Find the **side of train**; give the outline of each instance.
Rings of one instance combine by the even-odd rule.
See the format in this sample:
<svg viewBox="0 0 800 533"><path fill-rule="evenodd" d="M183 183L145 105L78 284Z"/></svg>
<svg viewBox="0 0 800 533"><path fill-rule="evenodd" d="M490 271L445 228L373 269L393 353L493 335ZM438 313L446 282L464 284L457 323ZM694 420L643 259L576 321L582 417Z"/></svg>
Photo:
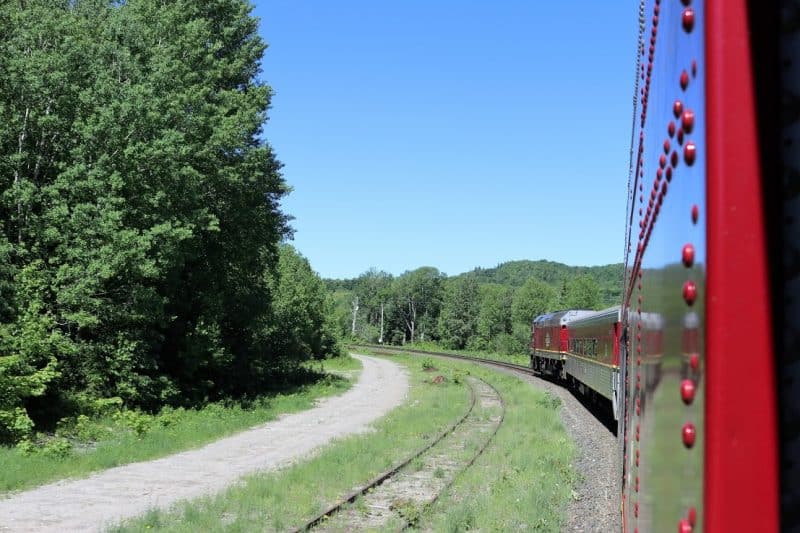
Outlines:
<svg viewBox="0 0 800 533"><path fill-rule="evenodd" d="M600 312L572 310L541 315L534 320L530 361L535 370L565 379L588 395L610 403L617 419L621 475L621 507L623 531L731 532L736 531L800 531L800 251L800 70L796 59L800 48L800 2L796 0L762 3L751 0L642 0L639 9L639 39L636 57L633 124L624 249L624 286L621 306Z"/></svg>

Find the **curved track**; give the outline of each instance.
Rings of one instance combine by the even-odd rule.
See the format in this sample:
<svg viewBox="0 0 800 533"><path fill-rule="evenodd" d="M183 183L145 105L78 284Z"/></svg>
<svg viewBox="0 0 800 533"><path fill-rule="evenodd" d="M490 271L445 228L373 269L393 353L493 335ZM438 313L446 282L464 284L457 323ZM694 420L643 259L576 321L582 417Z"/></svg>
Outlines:
<svg viewBox="0 0 800 533"><path fill-rule="evenodd" d="M574 491L573 498L566 510L562 531L583 532L596 532L619 531L621 527L620 512L621 477L620 472L621 461L615 429L616 424L611 414L601 405L595 404L558 382L536 374L530 367L507 362L449 353L371 345L359 345L355 347L389 355L393 353L415 354L458 359L493 367L501 372L513 375L559 398L562 402L561 417L566 430L577 446L577 452L574 466L579 475Z"/></svg>
<svg viewBox="0 0 800 533"><path fill-rule="evenodd" d="M347 530L378 527L402 530L413 525L414 517L397 502L402 501L407 506L414 509L414 515L418 515L418 510L432 504L445 489L450 486L457 476L472 465L490 443L502 424L505 414L505 405L502 397L494 386L478 378L469 378L470 403L464 414L438 435L429 443L394 466L353 491L298 528L291 530L295 532L314 530ZM447 448L450 439L463 448L463 439L479 433L483 439L474 453L460 461L449 459ZM445 464L446 469L438 468L439 474L420 481L420 475L404 473L404 469L413 462L418 460L422 463ZM368 501L364 505L379 509L379 512L345 514L351 504L364 495ZM499 416L488 418L482 417L481 408L496 402L500 410ZM445 448L444 452L435 453L441 448Z"/></svg>

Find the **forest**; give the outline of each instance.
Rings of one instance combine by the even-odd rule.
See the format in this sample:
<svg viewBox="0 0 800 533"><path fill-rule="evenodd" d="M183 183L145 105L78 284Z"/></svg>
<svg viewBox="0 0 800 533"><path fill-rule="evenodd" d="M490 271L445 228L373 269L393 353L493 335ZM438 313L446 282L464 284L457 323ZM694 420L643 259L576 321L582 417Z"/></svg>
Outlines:
<svg viewBox="0 0 800 533"><path fill-rule="evenodd" d="M434 267L423 267L408 271L396 277L373 268L352 279L325 281L335 298L337 319L342 336L357 342L400 344L427 342L449 349L464 349L510 355L527 353L532 318L540 314L561 309L600 309L620 304L623 269L622 264L588 267L574 267L546 260L532 261L508 261L493 268L477 268L469 272L449 277Z"/></svg>
<svg viewBox="0 0 800 533"><path fill-rule="evenodd" d="M265 46L248 2L237 0L177 1L30 0L0 3L0 281L0 442L16 442L64 416L94 415L110 404L151 411L167 406L193 406L220 399L254 395L310 357L325 357L339 351L330 295L307 261L285 242L291 237L290 218L278 204L289 191L276 156L262 135L273 90L258 80Z"/></svg>

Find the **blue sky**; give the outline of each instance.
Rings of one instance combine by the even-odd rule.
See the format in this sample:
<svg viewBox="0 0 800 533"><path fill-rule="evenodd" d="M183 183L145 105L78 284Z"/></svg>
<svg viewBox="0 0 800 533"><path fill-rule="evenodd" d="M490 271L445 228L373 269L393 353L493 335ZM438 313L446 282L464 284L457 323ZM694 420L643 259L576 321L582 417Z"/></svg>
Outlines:
<svg viewBox="0 0 800 533"><path fill-rule="evenodd" d="M274 0L256 1L254 14L261 19L260 33L269 44L263 63L263 78L276 92L264 134L285 166L282 172L294 191L283 201L283 209L294 217L295 245L323 277L354 277L372 266L395 274L428 264L450 275L515 259L549 259L573 265L597 265L622 261L626 193L630 143L638 6L632 2L579 2L435 0L384 1Z"/></svg>

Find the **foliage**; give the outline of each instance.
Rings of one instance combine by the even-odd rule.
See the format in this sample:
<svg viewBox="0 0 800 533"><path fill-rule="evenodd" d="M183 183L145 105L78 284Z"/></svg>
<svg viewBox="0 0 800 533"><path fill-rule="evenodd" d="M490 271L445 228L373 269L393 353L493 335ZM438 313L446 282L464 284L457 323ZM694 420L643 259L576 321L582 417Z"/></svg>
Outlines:
<svg viewBox="0 0 800 533"><path fill-rule="evenodd" d="M446 286L445 296L439 321L439 329L444 347L452 349L463 349L477 332L479 313L479 290L477 282L474 277L462 277L449 281Z"/></svg>
<svg viewBox="0 0 800 533"><path fill-rule="evenodd" d="M590 275L583 275L576 278L569 283L567 292L566 307L572 309L587 309L592 310L601 308L600 289L598 284Z"/></svg>
<svg viewBox="0 0 800 533"><path fill-rule="evenodd" d="M65 415L89 413L92 402L117 397L127 408L154 411L165 405L189 405L254 392L282 370L312 355L321 356L338 351L336 326L327 319L333 308L322 283L304 262L279 249L279 243L292 233L278 203L288 191L274 153L262 136L272 92L258 77L266 45L257 34L258 23L245 0L172 1L32 0L0 3L0 159L6 178L0 184L0 441L16 441Z"/></svg>
<svg viewBox="0 0 800 533"><path fill-rule="evenodd" d="M84 475L91 472L133 462L157 458L202 445L274 419L281 414L311 408L319 398L342 393L357 378L350 372L361 368L358 360L347 357L338 357L324 361L325 368L337 374L308 370L294 374L294 380L285 382L267 395L212 403L199 408L183 409L166 407L156 414L126 409L109 411L103 415L61 419L54 435L38 433L22 441L15 447L0 447L0 492L17 491L58 479ZM337 375L347 369L349 379ZM303 365L318 367L320 362Z"/></svg>
<svg viewBox="0 0 800 533"><path fill-rule="evenodd" d="M530 324L535 317L554 310L557 306L557 299L555 290L549 285L534 278L530 278L515 293L512 309L513 319L516 323Z"/></svg>
<svg viewBox="0 0 800 533"><path fill-rule="evenodd" d="M354 342L394 344L418 344L432 341L435 348L461 349L506 355L527 355L532 319L541 314L561 309L576 308L596 309L617 304L621 294L622 264L593 267L573 267L545 260L539 261L512 261L491 269L477 268L471 272L448 278L432 267L424 267L393 278L387 273L372 268L353 280L326 280L326 286L333 290L338 329ZM355 329L352 303L358 297L358 311L355 316ZM383 311L383 332L380 326L381 307Z"/></svg>

